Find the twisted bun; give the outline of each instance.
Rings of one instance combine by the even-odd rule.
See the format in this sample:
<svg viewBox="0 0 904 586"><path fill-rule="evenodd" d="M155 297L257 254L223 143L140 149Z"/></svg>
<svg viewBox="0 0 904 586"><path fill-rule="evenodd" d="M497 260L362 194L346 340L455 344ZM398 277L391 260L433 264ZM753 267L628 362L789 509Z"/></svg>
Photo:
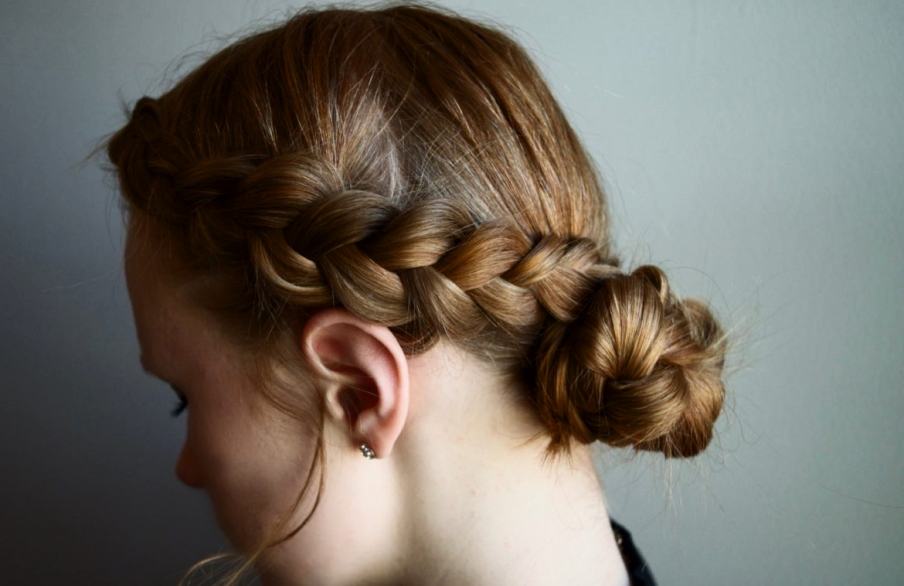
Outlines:
<svg viewBox="0 0 904 586"><path fill-rule="evenodd" d="M654 266L642 266L630 274L611 274L600 279L581 316L571 323L557 322L547 329L538 347L537 370L540 411L553 433L553 443L565 442L570 435L585 443L597 440L616 446L632 446L638 449L663 452L667 457L691 457L702 451L711 439L713 425L721 409L724 393L721 375L725 351L724 338L716 321L705 305L695 300L679 301L671 294L663 272Z"/></svg>

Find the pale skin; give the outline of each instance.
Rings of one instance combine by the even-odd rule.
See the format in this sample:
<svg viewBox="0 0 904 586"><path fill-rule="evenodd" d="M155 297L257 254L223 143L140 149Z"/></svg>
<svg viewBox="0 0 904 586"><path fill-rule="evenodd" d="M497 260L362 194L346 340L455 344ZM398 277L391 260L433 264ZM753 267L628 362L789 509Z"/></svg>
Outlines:
<svg viewBox="0 0 904 586"><path fill-rule="evenodd" d="M492 368L446 342L418 356L407 357L391 331L340 309L325 310L311 318L297 337L297 352L310 374L292 385L299 393L321 393L325 407L323 431L274 407L259 391L258 373L211 313L196 305L186 287L165 277L164 267L177 261L158 230L143 219L132 217L126 251L126 273L145 369L184 392L189 405L186 441L176 467L181 481L208 492L220 525L239 550L245 552L267 538L301 493L319 432L324 435L325 485L320 504L309 523L295 536L264 554L260 565L264 586L313 585L323 586L402 585L495 586L626 585L629 581L609 524L602 492L587 446L575 446L570 457L545 458L546 439L532 411ZM310 494L287 524L293 529L312 506ZM365 459L357 447L363 442L374 448L376 460Z"/></svg>

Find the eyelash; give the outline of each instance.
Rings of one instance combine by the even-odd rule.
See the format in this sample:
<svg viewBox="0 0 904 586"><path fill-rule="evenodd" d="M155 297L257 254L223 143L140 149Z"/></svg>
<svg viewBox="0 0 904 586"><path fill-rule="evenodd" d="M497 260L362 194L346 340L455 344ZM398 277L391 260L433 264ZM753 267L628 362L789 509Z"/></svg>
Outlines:
<svg viewBox="0 0 904 586"><path fill-rule="evenodd" d="M185 395L180 390L173 386L172 389L176 393L177 397L177 401L171 411L171 415L174 417L179 417L183 412L187 410L188 406L188 401Z"/></svg>

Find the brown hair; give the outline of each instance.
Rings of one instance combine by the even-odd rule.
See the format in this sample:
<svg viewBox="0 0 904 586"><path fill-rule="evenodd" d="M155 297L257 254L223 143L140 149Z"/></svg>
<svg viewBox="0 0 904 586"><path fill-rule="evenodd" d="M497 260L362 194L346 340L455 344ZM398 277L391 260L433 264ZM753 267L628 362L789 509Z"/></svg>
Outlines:
<svg viewBox="0 0 904 586"><path fill-rule="evenodd" d="M230 297L218 306L252 326L255 339L276 338L322 308L342 306L364 319L390 327L411 355L445 338L494 363L520 381L549 432L551 452L566 450L573 440L661 451L667 456L694 456L708 444L723 398L724 337L705 303L675 299L661 270L648 265L622 273L609 241L604 195L589 158L534 65L521 48L501 32L443 12L416 6L394 6L377 10L308 10L273 29L250 36L217 53L158 99L142 98L107 147L128 205L164 225L193 270L222 278Z"/></svg>

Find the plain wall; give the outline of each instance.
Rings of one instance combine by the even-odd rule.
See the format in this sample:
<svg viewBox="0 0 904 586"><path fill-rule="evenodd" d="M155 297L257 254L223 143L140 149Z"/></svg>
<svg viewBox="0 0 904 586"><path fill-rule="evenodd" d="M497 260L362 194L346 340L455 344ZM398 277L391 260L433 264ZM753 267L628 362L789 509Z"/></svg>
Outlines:
<svg viewBox="0 0 904 586"><path fill-rule="evenodd" d="M728 407L711 451L695 461L666 463L658 457L601 449L600 464L613 516L630 528L663 585L780 584L899 584L904 573L904 391L904 308L904 229L904 4L899 2L571 1L460 0L445 5L510 26L537 58L606 178L618 241L628 260L663 265L682 294L708 298L735 334ZM0 6L0 306L3 312L0 368L0 584L172 585L189 564L224 547L203 495L180 486L172 473L185 422L168 418L173 394L142 374L120 267L122 227L113 187L96 160L82 161L100 139L125 122L121 104L158 91L165 72L179 58L212 47L204 42L283 14L284 3L246 0L123 2L108 0L5 0Z"/></svg>

